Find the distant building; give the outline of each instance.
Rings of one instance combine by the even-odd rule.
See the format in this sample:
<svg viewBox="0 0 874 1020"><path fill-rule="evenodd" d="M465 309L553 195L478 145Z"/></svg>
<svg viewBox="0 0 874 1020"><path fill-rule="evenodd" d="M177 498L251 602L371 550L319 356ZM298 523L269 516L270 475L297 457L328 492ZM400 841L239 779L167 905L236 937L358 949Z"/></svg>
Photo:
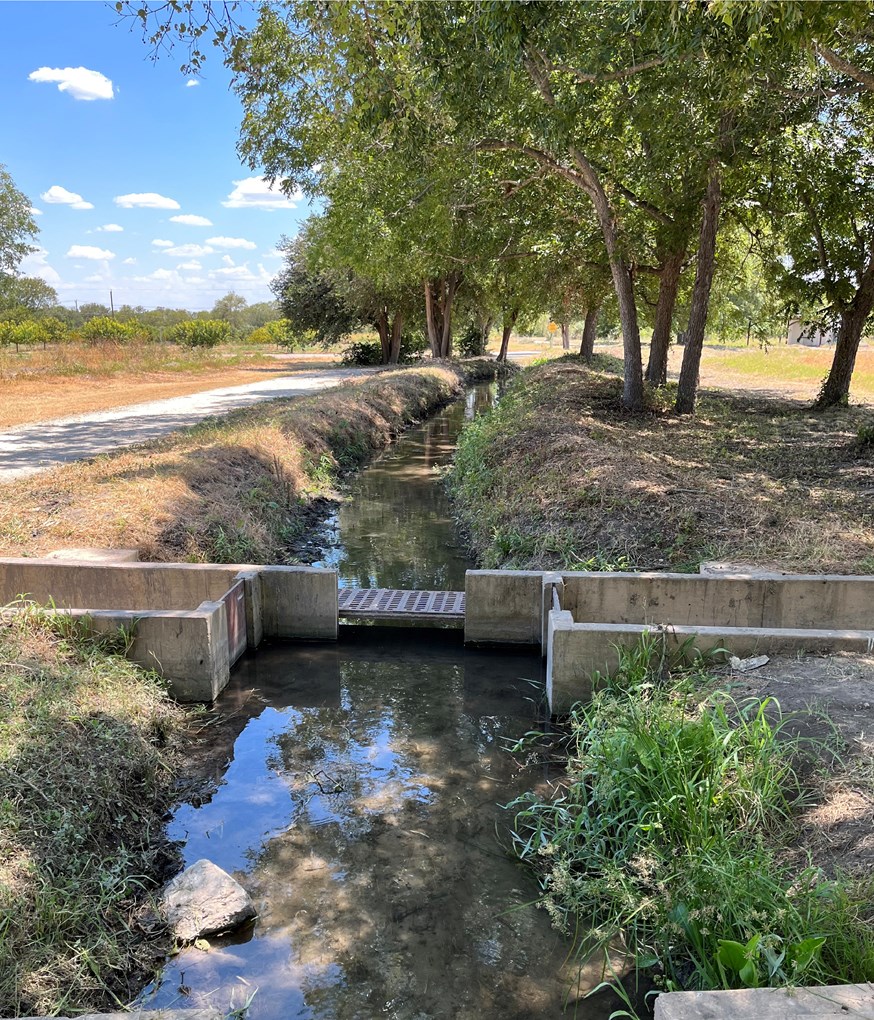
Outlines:
<svg viewBox="0 0 874 1020"><path fill-rule="evenodd" d="M788 324L787 344L796 344L813 347L818 347L834 343L837 338L836 332L831 326L821 329L817 326L803 323L801 319L791 319Z"/></svg>

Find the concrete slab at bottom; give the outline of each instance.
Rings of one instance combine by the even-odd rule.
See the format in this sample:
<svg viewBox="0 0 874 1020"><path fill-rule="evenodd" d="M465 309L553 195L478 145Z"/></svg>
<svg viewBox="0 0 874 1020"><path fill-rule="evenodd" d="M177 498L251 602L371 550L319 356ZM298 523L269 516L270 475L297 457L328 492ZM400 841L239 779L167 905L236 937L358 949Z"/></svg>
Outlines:
<svg viewBox="0 0 874 1020"><path fill-rule="evenodd" d="M863 984L789 989L749 989L725 991L675 992L658 995L655 1006L655 1020L793 1020L799 1018L845 1017L849 1020L874 1020L874 983Z"/></svg>
<svg viewBox="0 0 874 1020"><path fill-rule="evenodd" d="M209 1008L185 1009L134 1010L129 1012L120 1012L80 1015L75 1020L223 1020L225 1013ZM26 1017L19 1020L71 1020L64 1017Z"/></svg>

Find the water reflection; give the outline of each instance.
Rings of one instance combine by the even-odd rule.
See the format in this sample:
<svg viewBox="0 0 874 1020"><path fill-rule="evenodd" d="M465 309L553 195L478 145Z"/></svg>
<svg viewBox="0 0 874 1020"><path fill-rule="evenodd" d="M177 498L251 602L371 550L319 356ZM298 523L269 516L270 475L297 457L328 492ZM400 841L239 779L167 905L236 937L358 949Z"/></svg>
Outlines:
<svg viewBox="0 0 874 1020"><path fill-rule="evenodd" d="M525 904L535 893L526 874L502 852L494 831L507 823L497 805L532 783L499 747L501 736L518 734L536 725L541 662L536 656L465 651L454 632L385 631L379 628L347 628L340 646L276 647L244 660L226 697L231 705L247 687L260 691L240 720L232 762L209 803L179 810L173 824L173 836L186 839L186 862L205 856L239 875L255 899L260 917L242 942L224 941L205 953L189 948L168 963L163 979L143 996L148 1006L240 1004L256 986L252 1018L459 1018L560 1017L576 972L566 963L567 945L550 927L545 914ZM606 1017L610 1010L586 1002L575 1015Z"/></svg>
<svg viewBox="0 0 874 1020"><path fill-rule="evenodd" d="M316 532L312 543L321 551L311 558L314 565L337 568L343 586L414 589L464 590L464 572L472 566L456 533L449 504L438 473L451 459L462 424L492 405L497 395L496 383L472 388L464 398L421 426L407 432L393 448L350 483L347 498Z"/></svg>

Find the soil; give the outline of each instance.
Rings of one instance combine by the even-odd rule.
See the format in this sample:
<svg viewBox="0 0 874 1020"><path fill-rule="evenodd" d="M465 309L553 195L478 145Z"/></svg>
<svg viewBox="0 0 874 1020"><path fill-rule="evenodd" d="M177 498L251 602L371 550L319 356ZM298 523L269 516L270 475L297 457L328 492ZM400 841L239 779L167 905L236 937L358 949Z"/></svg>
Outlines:
<svg viewBox="0 0 874 1020"><path fill-rule="evenodd" d="M730 672L730 686L735 699L772 697L780 703L784 716L791 716L786 730L814 741L818 757L828 772L811 773L809 780L814 790L814 801L802 814L798 846L811 853L815 863L830 875L845 872L866 876L874 872L874 655L841 654L820 656L772 657L765 665L749 673ZM832 755L837 755L837 768L833 763Z"/></svg>

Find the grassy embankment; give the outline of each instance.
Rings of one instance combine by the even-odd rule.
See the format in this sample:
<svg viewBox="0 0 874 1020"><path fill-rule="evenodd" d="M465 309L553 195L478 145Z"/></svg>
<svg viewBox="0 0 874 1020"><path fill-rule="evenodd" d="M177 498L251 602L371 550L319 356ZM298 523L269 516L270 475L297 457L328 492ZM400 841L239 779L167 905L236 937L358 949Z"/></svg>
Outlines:
<svg viewBox="0 0 874 1020"><path fill-rule="evenodd" d="M496 409L470 425L463 434L451 482L460 514L480 561L486 566L543 568L696 570L702 558L752 561L794 571L874 572L874 411L858 406L814 414L796 402L728 392L703 391L695 417L678 418L660 407L639 415L624 414L618 406L619 380L611 371L590 371L574 358L567 358L525 370Z"/></svg>
<svg viewBox="0 0 874 1020"><path fill-rule="evenodd" d="M557 927L571 935L582 958L599 948L617 952L656 975L657 986L667 990L854 983L874 980L874 885L869 868L842 875L831 863L828 839L813 858L799 837L801 810L822 799L823 787L839 769L835 749L788 734L788 721L775 701L752 699L736 703L704 669L670 672L653 641L624 656L622 666L591 701L573 708L561 759L567 770L551 796L527 795L508 806L514 814L514 849L539 877L545 906Z"/></svg>
<svg viewBox="0 0 874 1020"><path fill-rule="evenodd" d="M159 930L152 937L140 926L145 900L175 862L173 848L165 840L162 817L171 799L174 747L184 713L168 699L160 681L104 647L96 646L36 609L0 620L0 1016L25 1015L114 1008L137 992L137 983L170 947L170 940Z"/></svg>
<svg viewBox="0 0 874 1020"><path fill-rule="evenodd" d="M494 362L482 361L459 367L447 365L410 368L352 382L310 398L271 402L215 419L166 438L86 462L75 463L5 486L0 519L0 555L34 555L60 547L106 546L138 548L142 559L164 561L287 562L289 545L309 525L322 500L333 497L338 474L361 466L375 453L389 445L402 429L460 394L463 382L495 371Z"/></svg>

